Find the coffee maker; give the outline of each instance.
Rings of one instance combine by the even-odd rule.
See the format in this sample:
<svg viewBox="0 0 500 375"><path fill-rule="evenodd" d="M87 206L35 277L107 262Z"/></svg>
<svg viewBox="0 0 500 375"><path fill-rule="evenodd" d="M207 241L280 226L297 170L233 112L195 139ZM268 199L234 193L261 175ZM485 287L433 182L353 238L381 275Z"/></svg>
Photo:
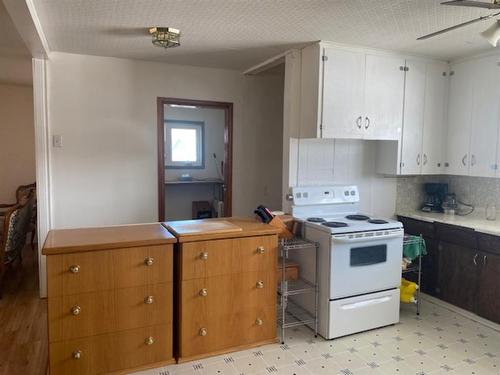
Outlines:
<svg viewBox="0 0 500 375"><path fill-rule="evenodd" d="M442 206L448 193L448 184L444 183L424 183L425 201L421 209L422 211L427 212L432 212L443 213L444 211Z"/></svg>

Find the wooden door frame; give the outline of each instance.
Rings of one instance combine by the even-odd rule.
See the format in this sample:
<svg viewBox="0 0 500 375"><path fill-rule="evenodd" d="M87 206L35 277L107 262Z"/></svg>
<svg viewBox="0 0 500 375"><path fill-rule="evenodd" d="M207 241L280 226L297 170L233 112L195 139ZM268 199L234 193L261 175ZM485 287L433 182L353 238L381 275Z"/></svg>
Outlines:
<svg viewBox="0 0 500 375"><path fill-rule="evenodd" d="M224 110L225 115L224 134L224 169L223 173L224 181L224 216L228 217L232 215L232 166L233 132L233 103L178 98L162 97L157 97L157 124L158 172L158 217L160 222L165 221L165 174L164 147L164 106L169 104L188 105L206 108L220 109Z"/></svg>

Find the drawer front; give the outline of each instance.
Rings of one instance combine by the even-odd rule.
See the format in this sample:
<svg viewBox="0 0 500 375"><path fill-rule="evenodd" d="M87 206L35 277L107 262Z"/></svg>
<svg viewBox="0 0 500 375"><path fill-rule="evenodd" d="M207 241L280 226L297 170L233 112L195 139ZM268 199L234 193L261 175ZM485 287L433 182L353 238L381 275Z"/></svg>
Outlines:
<svg viewBox="0 0 500 375"><path fill-rule="evenodd" d="M148 326L172 323L172 283L129 288L54 297L50 297L48 303L49 341L51 342L83 337Z"/></svg>
<svg viewBox="0 0 500 375"><path fill-rule="evenodd" d="M398 220L402 222L405 232L406 233L414 235L422 235L426 237L433 238L435 237L434 230L434 224L432 223L401 216L398 216Z"/></svg>
<svg viewBox="0 0 500 375"><path fill-rule="evenodd" d="M489 252L498 255L500 255L500 236L488 235L490 234L477 233L479 250L482 251Z"/></svg>
<svg viewBox="0 0 500 375"><path fill-rule="evenodd" d="M172 245L160 245L162 246L142 247L57 255L47 256L47 277L49 297L107 290L152 284L169 282L173 281Z"/></svg>
<svg viewBox="0 0 500 375"><path fill-rule="evenodd" d="M158 362L168 361L172 359L172 325L162 325L96 336L54 343L49 345L50 365L50 375L69 374L75 375L86 374L103 374L115 371L127 369ZM153 340L148 342L149 337Z"/></svg>
<svg viewBox="0 0 500 375"><path fill-rule="evenodd" d="M181 306L182 322L187 324L197 316L202 316L209 319L212 319L229 314L235 314L245 310L275 305L276 296L276 289L275 276L270 272L249 272L249 273L226 275L203 279L196 279L183 281L181 287Z"/></svg>
<svg viewBox="0 0 500 375"><path fill-rule="evenodd" d="M277 236L261 236L255 237L221 240L203 241L181 244L181 276L182 280L211 277L243 272L244 271L255 271L268 270L276 267Z"/></svg>
<svg viewBox="0 0 500 375"><path fill-rule="evenodd" d="M443 241L454 244L464 247L472 249L477 249L477 242L476 233L473 229L464 227L446 224L440 223L435 223L436 227L436 232L440 240Z"/></svg>
<svg viewBox="0 0 500 375"><path fill-rule="evenodd" d="M244 345L276 339L276 310L274 305L270 307L253 309L233 314L222 315L215 319L208 319L200 315L196 316L191 320L183 324L180 351L180 357L187 358L212 353Z"/></svg>

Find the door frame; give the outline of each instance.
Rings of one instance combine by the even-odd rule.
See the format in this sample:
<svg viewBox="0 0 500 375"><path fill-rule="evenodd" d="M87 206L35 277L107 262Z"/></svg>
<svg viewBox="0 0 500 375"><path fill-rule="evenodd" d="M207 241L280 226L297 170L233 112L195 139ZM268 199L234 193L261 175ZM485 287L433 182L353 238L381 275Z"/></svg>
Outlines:
<svg viewBox="0 0 500 375"><path fill-rule="evenodd" d="M222 109L225 113L224 136L224 166L223 175L225 184L223 185L224 199L224 216L228 217L232 215L232 160L233 138L233 103L178 98L162 97L157 97L157 124L158 172L158 217L160 222L165 221L165 177L164 144L164 114L165 116L164 106L170 104L187 105L205 108Z"/></svg>

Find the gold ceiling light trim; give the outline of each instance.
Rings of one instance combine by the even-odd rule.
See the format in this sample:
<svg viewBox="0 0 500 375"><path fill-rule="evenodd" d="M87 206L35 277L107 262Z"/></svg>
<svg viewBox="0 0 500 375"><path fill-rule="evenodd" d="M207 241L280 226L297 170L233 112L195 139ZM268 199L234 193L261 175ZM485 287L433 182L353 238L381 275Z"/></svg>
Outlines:
<svg viewBox="0 0 500 375"><path fill-rule="evenodd" d="M149 29L149 32L152 36L152 41L153 45L160 47L167 48L171 48L180 46L180 37L181 35L180 30L174 28L168 27L154 27Z"/></svg>

